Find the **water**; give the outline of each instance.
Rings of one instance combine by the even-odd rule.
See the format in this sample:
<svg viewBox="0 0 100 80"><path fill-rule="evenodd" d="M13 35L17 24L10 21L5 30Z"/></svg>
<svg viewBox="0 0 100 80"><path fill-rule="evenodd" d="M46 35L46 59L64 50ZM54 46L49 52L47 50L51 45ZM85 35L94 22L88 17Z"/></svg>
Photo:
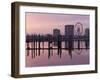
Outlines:
<svg viewBox="0 0 100 80"><path fill-rule="evenodd" d="M61 55L60 52L58 55L58 50L56 49L51 50L49 54L49 52L48 49L43 49L45 50L40 50L40 56L39 53L38 49L37 52L36 51L34 55L34 50L26 50L26 52L25 57L26 55L25 59L26 57L25 61L26 60L25 64L26 62L26 67L34 67L49 66L54 66L69 65L78 65L82 64L80 65L85 64L89 64L89 49L82 49L78 50L78 49L71 50L71 53L69 50L63 49L62 51ZM85 42L81 42L80 45L81 48L85 48ZM74 42L74 48L77 48L77 42ZM46 48L48 47L47 42L45 42L44 47ZM62 46L62 48L64 48L65 43L63 41ZM52 46L54 47L52 48L58 48L56 47ZM30 46L31 48L31 44L30 42ZM42 44L41 45L42 47Z"/></svg>

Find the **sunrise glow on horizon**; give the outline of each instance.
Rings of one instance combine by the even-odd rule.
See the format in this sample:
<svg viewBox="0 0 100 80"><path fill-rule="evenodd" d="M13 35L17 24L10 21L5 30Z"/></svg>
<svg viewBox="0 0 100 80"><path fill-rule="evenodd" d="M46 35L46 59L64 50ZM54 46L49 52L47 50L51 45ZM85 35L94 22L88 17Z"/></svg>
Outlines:
<svg viewBox="0 0 100 80"><path fill-rule="evenodd" d="M59 14L45 13L36 13L32 12L34 13L27 12L26 15L26 34L36 34L34 33L39 34L52 34L53 33L53 29L58 28L56 29L60 29L62 35L63 33L64 35L64 29L65 27L63 26L70 24L74 25L78 22L81 22L82 23L84 28L89 28L90 27L89 22L90 24L90 16L88 15L83 15L69 14Z"/></svg>

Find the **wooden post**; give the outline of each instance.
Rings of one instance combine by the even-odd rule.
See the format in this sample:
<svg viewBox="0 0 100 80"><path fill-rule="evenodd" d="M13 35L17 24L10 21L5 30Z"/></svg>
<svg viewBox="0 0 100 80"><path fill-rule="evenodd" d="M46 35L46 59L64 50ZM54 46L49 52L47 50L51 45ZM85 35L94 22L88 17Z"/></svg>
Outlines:
<svg viewBox="0 0 100 80"><path fill-rule="evenodd" d="M80 50L80 39L79 41L80 37L79 35L78 40L78 50Z"/></svg>
<svg viewBox="0 0 100 80"><path fill-rule="evenodd" d="M40 57L40 35L38 35L38 45L39 47L38 54Z"/></svg>
<svg viewBox="0 0 100 80"><path fill-rule="evenodd" d="M29 46L29 42L27 42L27 56L29 56L29 51L30 47Z"/></svg>
<svg viewBox="0 0 100 80"><path fill-rule="evenodd" d="M80 50L80 41L78 39L78 50Z"/></svg>
<svg viewBox="0 0 100 80"><path fill-rule="evenodd" d="M50 57L50 41L48 41L48 60Z"/></svg>

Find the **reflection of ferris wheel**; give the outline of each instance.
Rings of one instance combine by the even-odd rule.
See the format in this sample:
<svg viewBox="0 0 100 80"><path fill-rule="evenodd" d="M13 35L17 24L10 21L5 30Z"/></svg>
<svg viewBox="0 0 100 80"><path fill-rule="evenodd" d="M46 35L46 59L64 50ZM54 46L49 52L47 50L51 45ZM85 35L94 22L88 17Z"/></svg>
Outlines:
<svg viewBox="0 0 100 80"><path fill-rule="evenodd" d="M75 24L75 35L79 35L78 36L83 34L83 27L82 23L78 22Z"/></svg>
<svg viewBox="0 0 100 80"><path fill-rule="evenodd" d="M83 34L83 27L82 23L78 22L75 24L75 32L74 32L76 36L79 36ZM81 50L82 49L78 50L76 48L75 52L79 54L83 51Z"/></svg>

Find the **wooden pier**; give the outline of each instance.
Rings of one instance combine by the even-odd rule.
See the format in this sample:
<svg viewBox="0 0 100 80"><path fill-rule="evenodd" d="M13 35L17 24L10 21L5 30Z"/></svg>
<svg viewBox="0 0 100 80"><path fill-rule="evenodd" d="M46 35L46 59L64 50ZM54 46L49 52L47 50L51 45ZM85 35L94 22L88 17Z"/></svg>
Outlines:
<svg viewBox="0 0 100 80"><path fill-rule="evenodd" d="M32 58L36 58L34 57L38 55L39 57L41 52L39 51L43 50L44 53L44 50L48 50L48 57L49 59L52 53L53 56L53 50L57 50L57 55L59 55L61 59L62 50L68 50L69 53L72 59L72 50L76 50L74 49L80 50L87 49L85 50L89 49L89 36L84 36L86 35L80 36L70 36L60 35L55 37L55 36L49 34L47 35L43 35L45 36L38 34L40 35L27 35L26 38L26 49L27 51L32 50ZM85 48L84 48L80 46L81 42L84 42L85 44ZM48 47L46 48L44 45L46 41L48 43ZM62 45L62 42L65 42L65 46L63 49ZM77 42L77 46L75 49L74 45L74 42ZM56 41L57 45L54 45L52 44L55 43ZM29 55L29 52L27 52L27 55ZM57 47L55 48L54 46L55 46ZM30 45L31 42L31 47Z"/></svg>

